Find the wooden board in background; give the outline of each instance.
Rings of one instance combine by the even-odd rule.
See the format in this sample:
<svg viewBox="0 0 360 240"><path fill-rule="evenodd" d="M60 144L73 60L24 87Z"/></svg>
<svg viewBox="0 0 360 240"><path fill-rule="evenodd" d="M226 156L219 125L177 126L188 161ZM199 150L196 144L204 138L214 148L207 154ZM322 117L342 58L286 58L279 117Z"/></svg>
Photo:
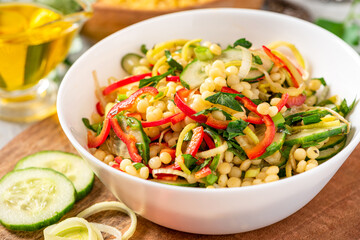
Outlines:
<svg viewBox="0 0 360 240"><path fill-rule="evenodd" d="M249 239L254 240L287 239L291 240L306 239L360 239L360 176L359 172L360 166L360 144L334 177L312 201L303 208L291 216L271 226L250 232L223 236L208 236L184 233L169 229L155 224L139 216L137 230L131 239L148 240L164 239L169 240L191 239L200 240L212 240ZM23 157L41 150L58 150L76 152L62 131L57 118L54 116L36 124L29 128L14 139L0 151L0 178L12 169L18 160ZM100 181L96 179L94 187L88 196L76 204L73 210L64 217L70 217L97 202L116 200ZM120 229L126 228L131 221L125 214L113 211L108 211L91 216L88 220L112 225ZM9 231L0 225L0 240L32 239L42 239L42 232L21 232Z"/></svg>

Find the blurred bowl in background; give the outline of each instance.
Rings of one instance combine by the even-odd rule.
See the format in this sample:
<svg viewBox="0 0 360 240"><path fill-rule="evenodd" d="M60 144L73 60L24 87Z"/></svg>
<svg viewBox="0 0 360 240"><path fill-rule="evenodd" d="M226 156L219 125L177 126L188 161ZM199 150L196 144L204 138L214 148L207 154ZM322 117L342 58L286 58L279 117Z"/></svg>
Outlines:
<svg viewBox="0 0 360 240"><path fill-rule="evenodd" d="M177 8L161 9L152 10L150 9L136 9L124 6L123 4L110 4L108 2L97 2L93 4L93 17L87 21L83 29L82 33L93 41L98 41L111 34L125 27L149 18L169 13L180 11L203 8L231 7L236 8L243 8L258 9L262 7L264 0L209 0L209 1L186 7Z"/></svg>

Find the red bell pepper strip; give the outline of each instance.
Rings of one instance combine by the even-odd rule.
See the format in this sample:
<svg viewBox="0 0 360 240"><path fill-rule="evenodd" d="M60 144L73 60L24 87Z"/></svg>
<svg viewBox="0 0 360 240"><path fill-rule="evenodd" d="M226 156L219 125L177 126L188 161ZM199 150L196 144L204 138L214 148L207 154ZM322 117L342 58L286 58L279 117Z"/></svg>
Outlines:
<svg viewBox="0 0 360 240"><path fill-rule="evenodd" d="M174 101L175 101L176 106L186 115L192 119L200 123L205 123L207 119L206 115L192 116L197 113L195 110L188 106L186 102L185 101L185 97L189 96L190 92L191 91L184 88L176 92Z"/></svg>
<svg viewBox="0 0 360 240"><path fill-rule="evenodd" d="M246 116L243 118L241 119L249 123L256 124L263 124L263 120L259 117L249 116L246 117Z"/></svg>
<svg viewBox="0 0 360 240"><path fill-rule="evenodd" d="M300 105L304 104L305 100L306 100L306 96L302 94L301 94L297 96L289 96L288 101L287 99L286 107L290 108L294 106L302 106Z"/></svg>
<svg viewBox="0 0 360 240"><path fill-rule="evenodd" d="M215 148L215 144L211 137L206 133L204 135L204 139L209 149L211 149Z"/></svg>
<svg viewBox="0 0 360 240"><path fill-rule="evenodd" d="M104 143L106 139L109 134L110 130L110 126L109 119L105 119L104 122L103 127L99 135L95 136L93 134L91 131L88 131L87 138L88 136L88 147L91 148L95 148L99 146Z"/></svg>
<svg viewBox="0 0 360 240"><path fill-rule="evenodd" d="M175 163L167 166L164 168L174 169L172 170L177 170L181 171L181 168L179 164L175 162Z"/></svg>
<svg viewBox="0 0 360 240"><path fill-rule="evenodd" d="M258 116L262 117L262 116L257 110L257 105L254 103L248 98L244 96L243 97L237 96L236 95L235 99L241 102L245 107L246 108L251 111L258 115ZM228 87L222 87L221 91L224 92L236 94L240 94L239 92L235 90Z"/></svg>
<svg viewBox="0 0 360 240"><path fill-rule="evenodd" d="M152 74L150 73L146 73L144 74L132 76L128 78L121 80L118 81L106 87L103 91L103 95L107 95L114 91L115 90L121 87L132 83L137 82L145 78L146 77L150 76L151 78Z"/></svg>
<svg viewBox="0 0 360 240"><path fill-rule="evenodd" d="M218 129L226 129L228 125L228 122L226 121L218 120L214 118L210 113L208 117L208 118L205 124L211 127Z"/></svg>
<svg viewBox="0 0 360 240"><path fill-rule="evenodd" d="M123 161L122 157L118 156L114 158L114 161L118 163L119 164L121 164L122 159Z"/></svg>
<svg viewBox="0 0 360 240"><path fill-rule="evenodd" d="M164 152L165 152L169 153L172 159L175 159L176 155L176 149L166 148L162 149L162 151L161 149L160 154Z"/></svg>
<svg viewBox="0 0 360 240"><path fill-rule="evenodd" d="M247 109L255 113L261 117L263 122L265 123L266 128L265 132L264 137L256 146L250 149L244 149L245 152L249 158L250 159L254 159L260 156L264 153L265 153L266 149L272 142L274 138L276 130L274 123L272 119L269 115L261 115L257 110L257 105L252 102L251 100L246 97L241 97L237 96L236 99L242 102ZM230 88L224 87L223 87L221 91L232 93L238 93L238 92Z"/></svg>
<svg viewBox="0 0 360 240"><path fill-rule="evenodd" d="M160 138L161 134L162 133L158 134L157 136L150 138L151 143L152 142Z"/></svg>
<svg viewBox="0 0 360 240"><path fill-rule="evenodd" d="M200 127L197 127L192 130L193 132L193 134L190 142L188 146L185 154L191 154L194 158L196 154L197 153L200 146L203 140L204 135L204 131L202 126L198 126Z"/></svg>
<svg viewBox="0 0 360 240"><path fill-rule="evenodd" d="M104 116L105 112L103 107L100 102L97 102L96 107L97 112L100 116Z"/></svg>
<svg viewBox="0 0 360 240"><path fill-rule="evenodd" d="M176 82L180 82L180 77L178 76L166 76L166 81Z"/></svg>
<svg viewBox="0 0 360 240"><path fill-rule="evenodd" d="M186 116L183 112L180 112L179 114L175 116L171 119L171 122L174 126L177 122L178 123L184 120Z"/></svg>
<svg viewBox="0 0 360 240"><path fill-rule="evenodd" d="M205 167L201 169L195 173L195 177L196 179L200 179L205 177L211 174L212 172L209 166L205 166Z"/></svg>
<svg viewBox="0 0 360 240"><path fill-rule="evenodd" d="M288 100L289 96L289 95L288 93L284 93L284 95L283 93L281 99L276 106L277 107L279 112L280 112L283 107L284 107Z"/></svg>
<svg viewBox="0 0 360 240"><path fill-rule="evenodd" d="M162 174L158 173L160 174L156 174L156 178L161 180L172 181L176 181L178 177L177 175L170 174L160 173Z"/></svg>
<svg viewBox="0 0 360 240"><path fill-rule="evenodd" d="M178 114L175 114L160 120L149 122L141 122L141 123L144 128L151 127L159 126L170 122L172 118L176 116L181 113L176 113Z"/></svg>
<svg viewBox="0 0 360 240"><path fill-rule="evenodd" d="M116 118L111 118L110 121L112 128L117 136L119 137L122 142L124 142L127 147L130 157L133 162L142 162L142 158L138 151L137 147L136 146L136 138L132 135L124 133Z"/></svg>
<svg viewBox="0 0 360 240"><path fill-rule="evenodd" d="M286 71L290 74L292 82L294 86L294 87L298 88L299 86L299 84L295 78L293 74L288 67L281 58L280 58L273 53L272 52L270 49L265 46L263 46L264 51L270 58L278 67L282 67L286 69Z"/></svg>
<svg viewBox="0 0 360 240"><path fill-rule="evenodd" d="M275 135L276 129L274 123L272 119L269 115L264 115L263 118L262 118L265 124L266 128L264 135L264 137L257 145L250 149L244 149L245 152L249 158L250 159L254 159L260 156L264 153L265 153L266 149L273 141Z"/></svg>
<svg viewBox="0 0 360 240"><path fill-rule="evenodd" d="M121 111L131 108L136 102L137 98L144 94L150 94L154 96L155 96L158 94L158 90L156 88L152 87L145 87L138 90L131 95L126 99L120 102L115 104L110 110L107 115L107 118L111 118Z"/></svg>

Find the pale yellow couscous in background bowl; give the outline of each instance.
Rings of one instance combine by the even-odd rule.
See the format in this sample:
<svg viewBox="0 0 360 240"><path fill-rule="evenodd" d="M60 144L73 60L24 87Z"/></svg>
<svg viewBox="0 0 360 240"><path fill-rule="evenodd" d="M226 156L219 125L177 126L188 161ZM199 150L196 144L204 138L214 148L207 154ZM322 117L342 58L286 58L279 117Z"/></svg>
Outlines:
<svg viewBox="0 0 360 240"><path fill-rule="evenodd" d="M146 19L164 14L180 11L193 9L206 8L228 7L258 9L262 6L264 0L98 0L93 5L94 14L92 18L87 21L83 29L83 34L94 41L98 41L107 36L125 27Z"/></svg>

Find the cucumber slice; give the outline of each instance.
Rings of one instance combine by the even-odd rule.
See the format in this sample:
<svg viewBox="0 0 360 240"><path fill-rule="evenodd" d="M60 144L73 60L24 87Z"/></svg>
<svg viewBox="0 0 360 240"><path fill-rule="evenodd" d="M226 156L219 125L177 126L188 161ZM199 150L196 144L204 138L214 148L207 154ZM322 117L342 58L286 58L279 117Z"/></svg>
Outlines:
<svg viewBox="0 0 360 240"><path fill-rule="evenodd" d="M258 158L261 159L265 158L273 154L277 151L281 149L285 140L286 134L282 132L283 133L276 133L273 142L266 148L266 152Z"/></svg>
<svg viewBox="0 0 360 240"><path fill-rule="evenodd" d="M317 141L318 139L322 139L336 135L346 132L347 128L347 124L341 122L340 126L331 127L327 128L323 128L305 129L297 133L287 136L284 143L286 145L291 146L295 144L304 144L310 142Z"/></svg>
<svg viewBox="0 0 360 240"><path fill-rule="evenodd" d="M197 187L198 185L198 183L190 183L185 180L181 179L179 179L175 181L170 181L158 179L154 179L150 180L158 183L159 183L171 185L177 186L190 187Z"/></svg>
<svg viewBox="0 0 360 240"><path fill-rule="evenodd" d="M142 59L143 57L137 54L133 53L127 53L121 60L121 65L124 70L129 74L133 74L132 73L133 68L140 65L139 61L140 61L141 57Z"/></svg>
<svg viewBox="0 0 360 240"><path fill-rule="evenodd" d="M343 141L346 137L346 135L336 135L338 136L333 136L329 138L329 141L324 144L319 150L322 151L320 150L325 150L329 148L333 147Z"/></svg>
<svg viewBox="0 0 360 240"><path fill-rule="evenodd" d="M76 155L69 153L58 151L43 151L30 155L20 160L15 167L15 170L28 168L31 167L46 168L50 168L63 174L73 183L76 190L76 199L77 201L85 197L91 190L93 186L94 180L94 174L91 169L87 167L87 166L82 158Z"/></svg>
<svg viewBox="0 0 360 240"><path fill-rule="evenodd" d="M71 181L62 174L51 169L39 168L26 168L28 169L16 170L5 175L0 181L0 223L9 229L14 230L33 231L52 224L60 220L63 215L72 209L75 201L75 189Z"/></svg>
<svg viewBox="0 0 360 240"><path fill-rule="evenodd" d="M225 63L233 61L237 61L242 60L242 51L241 49L231 48L233 49L224 50L218 59L222 60ZM259 56L262 61L262 66L269 72L270 72L274 64L265 54L258 53L254 53L254 55ZM256 69L251 69L250 71L244 80L245 81L253 81L264 76L264 74Z"/></svg>
<svg viewBox="0 0 360 240"><path fill-rule="evenodd" d="M187 88L188 89L192 89L200 87L200 86L205 80L208 76L205 71L205 67L210 64L212 63L207 61L201 61L196 59L187 65L180 75L180 80L183 86Z"/></svg>
<svg viewBox="0 0 360 240"><path fill-rule="evenodd" d="M334 156L344 148L346 143L346 138L344 138L341 142L331 148L330 148L320 151L319 157L315 159L320 163L322 163L326 160Z"/></svg>

